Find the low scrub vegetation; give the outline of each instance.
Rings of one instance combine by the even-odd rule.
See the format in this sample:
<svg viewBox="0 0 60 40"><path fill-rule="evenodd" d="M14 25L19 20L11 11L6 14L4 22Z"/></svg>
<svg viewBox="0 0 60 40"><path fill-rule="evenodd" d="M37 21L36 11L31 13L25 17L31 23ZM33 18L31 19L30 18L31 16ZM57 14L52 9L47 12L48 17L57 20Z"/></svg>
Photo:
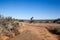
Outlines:
<svg viewBox="0 0 60 40"><path fill-rule="evenodd" d="M54 29L56 32L56 34L60 34L60 27L58 27Z"/></svg>
<svg viewBox="0 0 60 40"><path fill-rule="evenodd" d="M15 35L18 35L20 33L17 28L20 27L19 22L14 22L19 20L16 20L11 17L4 17L0 15L0 35L4 35L11 37L12 35L13 38L13 34L11 33L15 33ZM10 35L11 35L11 36L10 36Z"/></svg>
<svg viewBox="0 0 60 40"><path fill-rule="evenodd" d="M48 29L51 33L55 34L60 35L60 27L55 27L55 28L51 30L50 28L50 30Z"/></svg>

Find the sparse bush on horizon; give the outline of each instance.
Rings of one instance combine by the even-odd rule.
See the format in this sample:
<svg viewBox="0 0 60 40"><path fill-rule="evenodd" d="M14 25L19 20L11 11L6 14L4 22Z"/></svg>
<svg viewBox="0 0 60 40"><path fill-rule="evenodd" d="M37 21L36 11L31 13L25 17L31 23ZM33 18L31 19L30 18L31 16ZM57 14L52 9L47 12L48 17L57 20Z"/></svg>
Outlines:
<svg viewBox="0 0 60 40"><path fill-rule="evenodd" d="M56 23L60 24L60 18L56 19L52 22L54 23Z"/></svg>

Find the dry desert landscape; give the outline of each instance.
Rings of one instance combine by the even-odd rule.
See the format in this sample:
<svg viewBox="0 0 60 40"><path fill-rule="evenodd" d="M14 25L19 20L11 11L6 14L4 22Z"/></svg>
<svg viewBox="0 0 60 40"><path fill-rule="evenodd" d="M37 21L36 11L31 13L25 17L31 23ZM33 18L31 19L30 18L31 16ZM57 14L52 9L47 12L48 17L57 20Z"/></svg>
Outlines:
<svg viewBox="0 0 60 40"><path fill-rule="evenodd" d="M13 37L9 37L4 35L0 37L0 40L60 40L59 37L59 35L57 34L55 34L49 31L50 30L52 30L57 27L60 27L60 24L50 23L34 23L36 24L32 23L22 23L22 26L18 27L20 28L17 28L19 32L19 34L15 35L15 33L11 32L12 35L9 35ZM17 32L16 31L16 33L17 33Z"/></svg>
<svg viewBox="0 0 60 40"><path fill-rule="evenodd" d="M35 20L33 23L33 20L28 20L30 21L26 20L25 21L23 20L16 19L9 17L4 18L6 17L0 17L0 40L60 40L60 23L59 25L60 21L59 20L51 21L53 20L49 21L51 20L45 20L41 21L39 20ZM38 21L39 21L39 22L38 23ZM57 21L57 22L56 23L56 21ZM43 23L40 23L41 22Z"/></svg>

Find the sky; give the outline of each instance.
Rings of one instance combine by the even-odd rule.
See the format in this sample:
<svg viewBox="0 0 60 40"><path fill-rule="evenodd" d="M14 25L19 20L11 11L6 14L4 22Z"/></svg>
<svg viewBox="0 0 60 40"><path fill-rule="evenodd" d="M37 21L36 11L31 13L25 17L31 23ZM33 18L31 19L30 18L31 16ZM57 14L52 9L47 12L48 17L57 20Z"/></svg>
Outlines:
<svg viewBox="0 0 60 40"><path fill-rule="evenodd" d="M29 18L34 17L34 19L53 19L60 18L60 0L0 0L0 14L5 16L7 16L5 17L10 16L14 18L21 19L31 19Z"/></svg>

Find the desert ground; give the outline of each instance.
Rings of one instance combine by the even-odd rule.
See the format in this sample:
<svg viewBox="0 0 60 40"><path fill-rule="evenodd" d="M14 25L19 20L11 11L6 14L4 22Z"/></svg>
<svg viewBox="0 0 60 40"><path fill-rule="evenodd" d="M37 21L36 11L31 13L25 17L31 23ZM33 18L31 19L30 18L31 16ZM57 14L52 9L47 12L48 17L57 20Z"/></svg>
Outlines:
<svg viewBox="0 0 60 40"><path fill-rule="evenodd" d="M22 27L21 25L20 28L17 28L20 33L20 34L17 35L11 38L10 38L6 36L1 37L0 40L60 40L59 37L60 35L56 34L50 32L49 30L52 30L57 27L60 27L60 24L54 23L22 23ZM13 34L14 36L14 33Z"/></svg>

